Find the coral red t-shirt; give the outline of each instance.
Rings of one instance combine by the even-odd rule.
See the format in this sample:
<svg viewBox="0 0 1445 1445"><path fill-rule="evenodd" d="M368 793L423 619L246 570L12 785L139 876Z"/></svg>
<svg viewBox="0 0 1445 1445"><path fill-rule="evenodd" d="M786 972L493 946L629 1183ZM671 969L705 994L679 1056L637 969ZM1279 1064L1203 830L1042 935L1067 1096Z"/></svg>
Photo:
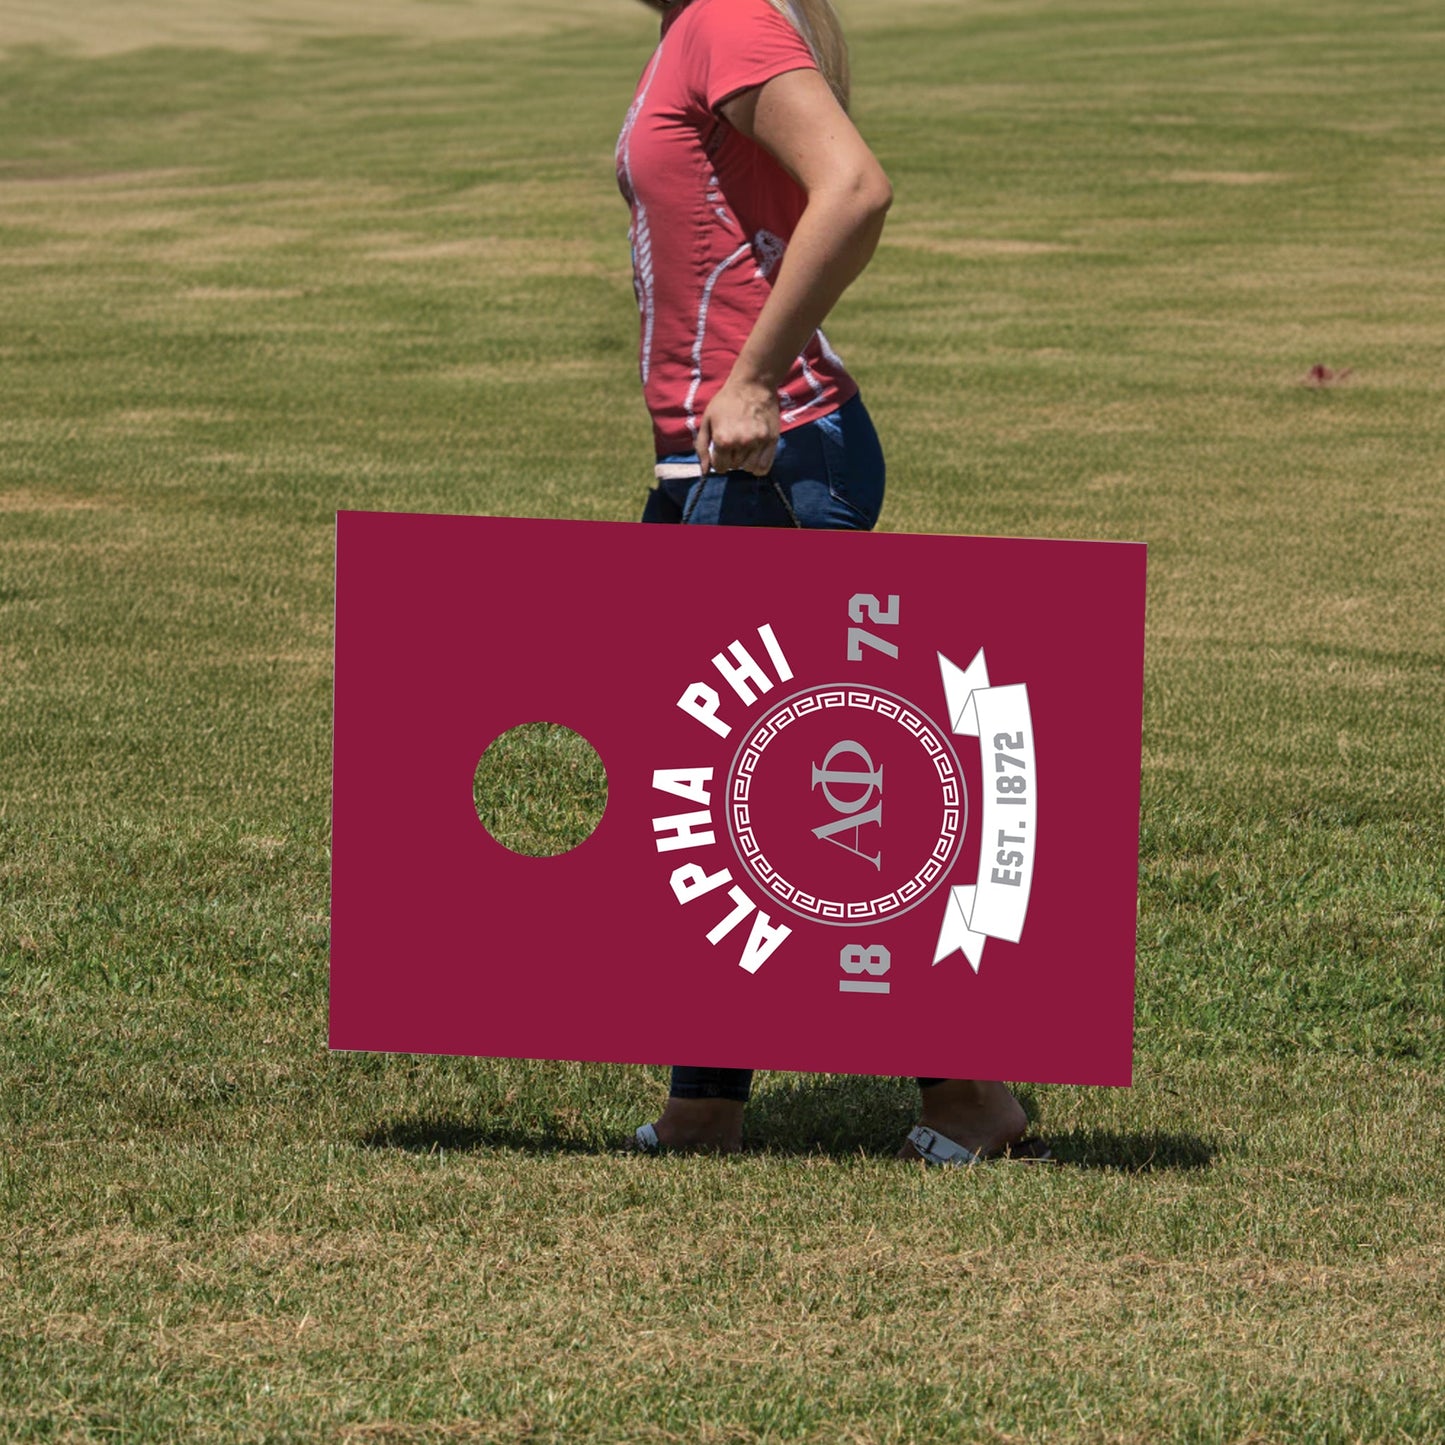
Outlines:
<svg viewBox="0 0 1445 1445"><path fill-rule="evenodd" d="M817 67L798 31L766 0L694 0L664 17L660 45L644 70L617 144L617 181L631 208L634 281L641 318L640 372L659 456L695 451L697 425L749 336L806 201L805 193L766 150L734 129L717 112L723 101L788 71ZM824 416L851 398L857 387L820 331L814 334L778 394L784 431Z"/></svg>

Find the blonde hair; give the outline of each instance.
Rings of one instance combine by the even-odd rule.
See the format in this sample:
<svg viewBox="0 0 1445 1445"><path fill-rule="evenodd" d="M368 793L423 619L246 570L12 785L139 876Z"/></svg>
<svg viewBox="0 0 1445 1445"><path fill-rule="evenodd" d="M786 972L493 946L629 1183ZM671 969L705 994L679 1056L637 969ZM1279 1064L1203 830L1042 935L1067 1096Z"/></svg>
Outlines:
<svg viewBox="0 0 1445 1445"><path fill-rule="evenodd" d="M769 0L774 8L790 21L808 46L821 73L845 111L849 108L850 88L850 74L847 45L839 18L829 0Z"/></svg>
<svg viewBox="0 0 1445 1445"><path fill-rule="evenodd" d="M840 20L829 0L769 0L773 7L791 24L807 45L821 74L844 110L848 111L850 95L850 72L847 46ZM642 0L648 7L664 13L678 4L678 0Z"/></svg>

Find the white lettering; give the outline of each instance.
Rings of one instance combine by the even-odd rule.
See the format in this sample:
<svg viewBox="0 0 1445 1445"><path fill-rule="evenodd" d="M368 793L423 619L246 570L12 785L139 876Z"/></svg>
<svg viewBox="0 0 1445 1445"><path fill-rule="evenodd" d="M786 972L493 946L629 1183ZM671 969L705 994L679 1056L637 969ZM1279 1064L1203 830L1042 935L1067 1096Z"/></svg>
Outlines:
<svg viewBox="0 0 1445 1445"><path fill-rule="evenodd" d="M759 693L768 693L774 685L773 680L766 674L740 641L733 641L727 650L732 653L735 663L728 663L725 653L719 653L712 658L713 665L745 705L753 705ZM756 684L758 693L754 693L751 684Z"/></svg>
<svg viewBox="0 0 1445 1445"><path fill-rule="evenodd" d="M652 819L652 826L655 833L673 832L673 837L660 837L655 840L657 851L662 852L710 845L715 842L715 835L711 830L712 821L710 812L702 811ZM693 831L697 825L705 826L710 830L705 832Z"/></svg>
<svg viewBox="0 0 1445 1445"><path fill-rule="evenodd" d="M750 706L756 702L759 695L771 691L775 683L739 640L712 658L713 665L744 704ZM717 735L726 738L733 729L718 716L720 694L706 683L694 682L678 700L677 706ZM770 623L758 627L758 635L781 681L793 678L793 672Z"/></svg>
<svg viewBox="0 0 1445 1445"><path fill-rule="evenodd" d="M710 768L655 770L653 774L653 788L706 807L710 805L710 793L704 785L712 779L714 769Z"/></svg>
<svg viewBox="0 0 1445 1445"><path fill-rule="evenodd" d="M793 677L793 673L770 624L763 624L758 631L781 681L787 681Z"/></svg>
<svg viewBox="0 0 1445 1445"><path fill-rule="evenodd" d="M707 939L711 944L715 945L730 932L747 916L754 911L755 905L740 888L735 886L729 889L729 895L735 906L730 914L708 932Z"/></svg>
<svg viewBox="0 0 1445 1445"><path fill-rule="evenodd" d="M677 702L679 708L702 723L720 737L726 738L731 731L731 726L723 722L716 716L720 699L716 690L704 683L693 683Z"/></svg>
<svg viewBox="0 0 1445 1445"><path fill-rule="evenodd" d="M771 925L769 915L760 910L753 922L750 934L739 965L750 973L755 973L762 964L791 933L791 928L783 924Z"/></svg>
<svg viewBox="0 0 1445 1445"><path fill-rule="evenodd" d="M730 872L724 868L709 876L698 864L689 863L679 866L671 875L671 887L678 901L684 905L732 880Z"/></svg>

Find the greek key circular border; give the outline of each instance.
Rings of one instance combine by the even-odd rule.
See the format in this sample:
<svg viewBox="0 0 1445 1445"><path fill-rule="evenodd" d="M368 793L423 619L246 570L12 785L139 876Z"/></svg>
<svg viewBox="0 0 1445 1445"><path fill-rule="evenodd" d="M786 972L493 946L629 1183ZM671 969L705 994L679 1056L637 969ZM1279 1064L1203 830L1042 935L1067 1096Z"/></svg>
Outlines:
<svg viewBox="0 0 1445 1445"><path fill-rule="evenodd" d="M947 877L962 845L967 821L967 798L961 767L945 733L910 702L883 689L828 685L807 690L784 700L748 734L738 748L729 771L726 809L729 832L738 855L759 884L787 910L816 922L838 926L877 921L905 912L925 900ZM944 802L944 817L938 838L926 862L906 884L874 898L850 902L819 898L793 886L769 863L752 830L749 799L755 768L767 746L791 723L818 711L843 707L873 711L898 723L923 746L938 774Z"/></svg>

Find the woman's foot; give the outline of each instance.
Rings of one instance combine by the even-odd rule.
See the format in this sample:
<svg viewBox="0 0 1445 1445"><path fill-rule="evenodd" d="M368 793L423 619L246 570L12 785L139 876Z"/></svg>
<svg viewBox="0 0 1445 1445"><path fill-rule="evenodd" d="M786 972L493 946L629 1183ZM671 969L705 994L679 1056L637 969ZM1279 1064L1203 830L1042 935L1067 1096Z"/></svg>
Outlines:
<svg viewBox="0 0 1445 1445"><path fill-rule="evenodd" d="M742 1127L744 1103L722 1099L686 1099L669 1097L663 1112L653 1126L663 1149L696 1152L739 1153L742 1148Z"/></svg>
<svg viewBox="0 0 1445 1445"><path fill-rule="evenodd" d="M1028 1125L1027 1116L1021 1104L1000 1081L946 1080L919 1090L922 1101L921 1124L978 1155L996 1154L1022 1139ZM915 1160L923 1157L911 1142L905 1141L897 1154L898 1159Z"/></svg>

